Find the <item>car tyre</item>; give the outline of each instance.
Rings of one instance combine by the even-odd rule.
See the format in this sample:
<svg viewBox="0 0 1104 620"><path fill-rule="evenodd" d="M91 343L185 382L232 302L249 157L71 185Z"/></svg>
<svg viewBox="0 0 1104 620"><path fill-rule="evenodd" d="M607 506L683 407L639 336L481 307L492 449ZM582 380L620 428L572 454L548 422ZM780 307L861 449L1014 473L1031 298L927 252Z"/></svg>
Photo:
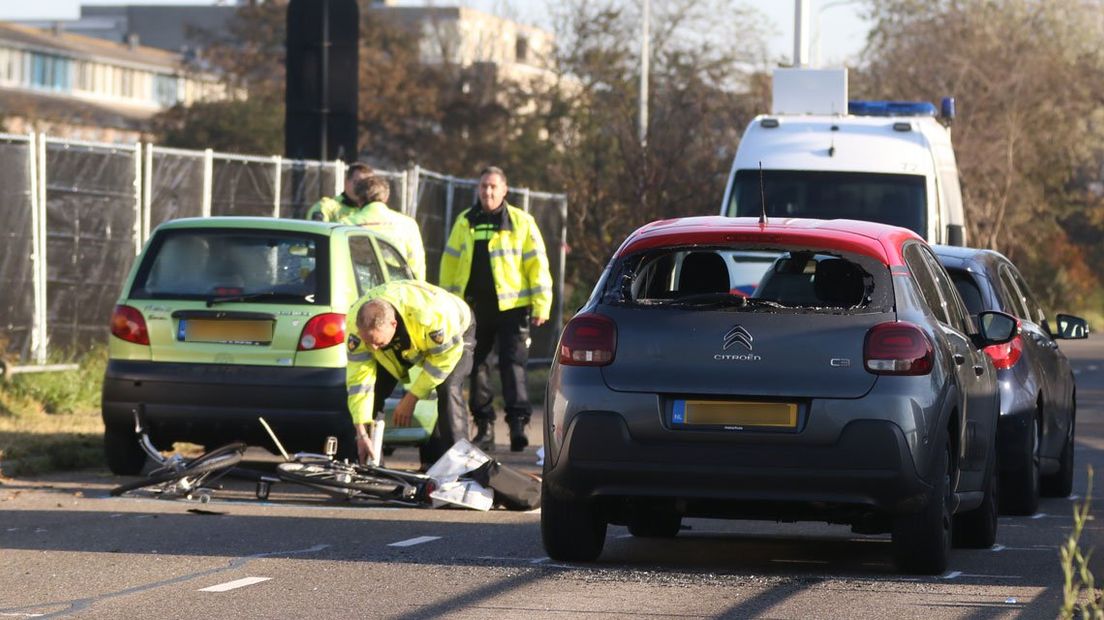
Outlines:
<svg viewBox="0 0 1104 620"><path fill-rule="evenodd" d="M894 558L898 569L904 572L918 574L941 574L946 570L952 542L953 516L951 512L951 454L949 442L944 447L942 458L938 458L926 503L919 513L896 517L893 522L892 537Z"/></svg>
<svg viewBox="0 0 1104 620"><path fill-rule="evenodd" d="M591 562L598 558L604 546L607 527L607 523L598 513L592 501L578 500L565 500L548 491L547 487L542 485L541 498L541 530L543 545L550 558L563 561Z"/></svg>
<svg viewBox="0 0 1104 620"><path fill-rule="evenodd" d="M136 475L141 472L147 458L139 443L137 434L132 430L121 431L106 426L104 436L104 444L106 461L111 472L116 475Z"/></svg>
<svg viewBox="0 0 1104 620"><path fill-rule="evenodd" d="M1040 492L1039 451L1040 447L1039 443L1037 419L1033 419L1023 448L1024 454L1023 462L1027 465L1016 469L1002 472L1000 477L1001 487L1001 511L1006 514L1015 515L1033 515L1038 509Z"/></svg>
<svg viewBox="0 0 1104 620"><path fill-rule="evenodd" d="M1041 481L1041 493L1048 497L1065 497L1069 496L1073 488L1074 462L1074 441L1075 419L1071 417L1070 429L1060 457L1060 466L1058 471L1053 474L1043 477Z"/></svg>
<svg viewBox="0 0 1104 620"><path fill-rule="evenodd" d="M954 547L984 549L990 548L995 543L998 525L999 499L999 484L997 470L994 463L995 459L991 457L988 468L989 474L987 478L983 501L980 506L972 510L956 515L954 519L953 536Z"/></svg>
<svg viewBox="0 0 1104 620"><path fill-rule="evenodd" d="M674 538L681 529L682 516L671 512L655 512L644 509L640 509L634 513L628 524L628 530L634 537L651 538Z"/></svg>

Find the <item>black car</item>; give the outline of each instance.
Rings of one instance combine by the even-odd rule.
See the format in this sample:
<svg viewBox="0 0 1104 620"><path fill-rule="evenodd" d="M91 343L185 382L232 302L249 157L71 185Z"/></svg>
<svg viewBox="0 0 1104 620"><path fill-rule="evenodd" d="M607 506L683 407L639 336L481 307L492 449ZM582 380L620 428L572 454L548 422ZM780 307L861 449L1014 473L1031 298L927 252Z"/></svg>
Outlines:
<svg viewBox="0 0 1104 620"><path fill-rule="evenodd" d="M1022 332L1010 342L985 348L998 371L1001 405L998 435L1002 512L1031 515L1037 510L1040 495L1066 497L1072 490L1076 412L1076 387L1070 364L1055 340L1086 338L1088 330L1084 319L1058 313L1056 326L1051 324L1019 271L1006 257L996 251L946 246L932 246L951 277L972 316L992 309L1018 317Z"/></svg>
<svg viewBox="0 0 1104 620"><path fill-rule="evenodd" d="M542 519L543 546L553 559L590 561L601 555L608 523L627 525L634 536L676 537L683 517L823 521L850 525L856 533L891 533L897 566L910 572L939 573L945 569L951 545L986 548L993 543L997 525L996 431L999 403L994 366L979 348L1008 341L1015 333L1015 318L1000 312L983 312L975 330L954 286L922 238L906 229L867 222L782 219L761 225L755 218L705 217L660 221L636 230L616 252L587 303L564 329L547 384ZM767 251L776 257L750 295L733 285L733 268L741 255L760 256Z"/></svg>

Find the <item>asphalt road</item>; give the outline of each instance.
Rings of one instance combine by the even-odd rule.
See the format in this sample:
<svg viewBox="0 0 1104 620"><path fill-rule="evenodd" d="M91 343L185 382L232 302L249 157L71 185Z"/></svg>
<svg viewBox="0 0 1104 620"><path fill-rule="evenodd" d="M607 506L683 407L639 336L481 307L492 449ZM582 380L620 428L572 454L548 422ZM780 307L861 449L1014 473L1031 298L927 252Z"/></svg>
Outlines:
<svg viewBox="0 0 1104 620"><path fill-rule="evenodd" d="M1035 517L1001 517L997 545L989 550L955 550L948 573L933 578L895 575L887 536L857 536L840 526L687 520L687 528L674 540L634 540L623 527L610 527L605 553L595 565L559 564L547 559L540 545L538 512L437 510L342 504L313 493L278 487L266 503L253 498L247 486L231 489L207 503L107 496L118 480L101 470L0 482L0 617L163 618L312 618L316 617L451 618L1054 618L1061 602L1063 579L1057 552L1072 528L1072 506L1086 494L1086 464L1104 472L1104 336L1063 345L1078 373L1079 414L1077 434L1075 497L1043 500ZM522 468L536 472L534 449L513 455L500 446L499 457ZM1101 526L1090 523L1085 535L1086 547L1104 540ZM398 451L390 463L398 466L416 457L412 451Z"/></svg>

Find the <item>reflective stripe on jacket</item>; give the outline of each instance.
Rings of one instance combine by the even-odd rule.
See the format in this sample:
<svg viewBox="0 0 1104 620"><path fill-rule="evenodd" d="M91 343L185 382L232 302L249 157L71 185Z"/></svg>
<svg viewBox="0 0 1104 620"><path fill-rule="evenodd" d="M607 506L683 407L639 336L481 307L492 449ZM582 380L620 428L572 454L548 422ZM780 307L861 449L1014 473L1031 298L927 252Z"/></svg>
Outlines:
<svg viewBox="0 0 1104 620"><path fill-rule="evenodd" d="M420 281L398 279L370 290L350 308L346 323L348 362L346 372L348 407L355 424L369 423L373 418L374 390L378 365L404 383L414 379L408 390L422 400L447 378L463 356L463 335L471 324L471 311L463 300L436 286ZM410 347L402 351L386 348L374 350L359 337L356 325L356 317L361 307L371 299L384 299L394 307L410 338Z"/></svg>
<svg viewBox="0 0 1104 620"><path fill-rule="evenodd" d="M491 268L500 311L530 306L534 317L547 320L550 315L552 300L552 280L543 240L534 218L520 209L506 204L511 229L504 227L493 235L488 242ZM467 216L469 209L461 213L453 227L441 258L439 283L443 288L457 295L463 295L469 280L474 249L474 234Z"/></svg>

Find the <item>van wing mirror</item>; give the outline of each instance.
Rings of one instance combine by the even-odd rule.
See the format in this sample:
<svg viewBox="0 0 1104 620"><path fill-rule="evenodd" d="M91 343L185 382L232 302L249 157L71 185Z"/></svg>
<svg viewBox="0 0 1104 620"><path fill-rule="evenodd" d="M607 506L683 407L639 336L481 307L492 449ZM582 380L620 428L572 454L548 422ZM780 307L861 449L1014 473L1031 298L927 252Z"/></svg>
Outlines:
<svg viewBox="0 0 1104 620"><path fill-rule="evenodd" d="M1020 333L1020 324L1016 318L1006 313L995 311L984 311L979 314L977 320L979 331L978 335L982 347L1005 343L1010 341Z"/></svg>
<svg viewBox="0 0 1104 620"><path fill-rule="evenodd" d="M1055 336L1056 339L1086 339L1090 330L1086 320L1080 317L1064 314L1057 314L1057 320L1058 332Z"/></svg>

